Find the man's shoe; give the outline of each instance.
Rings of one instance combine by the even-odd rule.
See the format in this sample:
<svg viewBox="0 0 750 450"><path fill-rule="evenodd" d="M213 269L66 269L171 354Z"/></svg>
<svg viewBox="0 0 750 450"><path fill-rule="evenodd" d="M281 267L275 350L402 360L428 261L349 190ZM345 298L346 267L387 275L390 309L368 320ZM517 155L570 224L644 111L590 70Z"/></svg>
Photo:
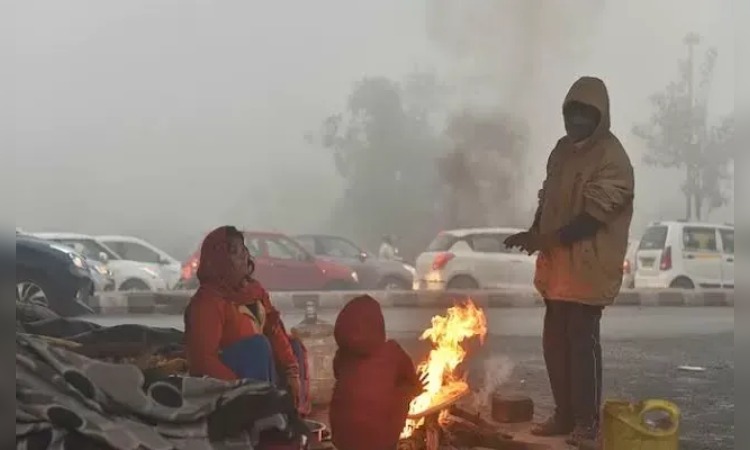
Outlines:
<svg viewBox="0 0 750 450"><path fill-rule="evenodd" d="M568 445L576 446L579 449L595 449L597 441L597 431L595 427L589 426L576 426L570 434L570 436L565 440Z"/></svg>
<svg viewBox="0 0 750 450"><path fill-rule="evenodd" d="M557 416L553 415L545 421L534 425L531 430L531 434L536 436L545 437L566 435L572 432L574 428L573 425L564 421Z"/></svg>

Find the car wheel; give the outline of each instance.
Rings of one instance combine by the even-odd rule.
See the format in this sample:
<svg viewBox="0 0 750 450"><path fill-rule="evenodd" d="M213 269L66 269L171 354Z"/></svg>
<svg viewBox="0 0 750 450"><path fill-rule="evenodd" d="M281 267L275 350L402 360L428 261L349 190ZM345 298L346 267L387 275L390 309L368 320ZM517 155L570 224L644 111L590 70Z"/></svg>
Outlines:
<svg viewBox="0 0 750 450"><path fill-rule="evenodd" d="M448 290L470 290L479 289L479 285L475 279L469 276L460 275L455 277L451 279L447 286Z"/></svg>
<svg viewBox="0 0 750 450"><path fill-rule="evenodd" d="M136 279L132 279L126 281L121 285L119 290L124 291L146 291L150 290L149 286L141 280Z"/></svg>
<svg viewBox="0 0 750 450"><path fill-rule="evenodd" d="M408 282L401 278L389 276L383 279L379 284L379 289L384 290L411 290L412 286Z"/></svg>
<svg viewBox="0 0 750 450"><path fill-rule="evenodd" d="M49 308L49 299L48 294L42 283L38 281L30 279L18 280L16 286L16 302L26 305L40 305Z"/></svg>
<svg viewBox="0 0 750 450"><path fill-rule="evenodd" d="M684 277L678 277L670 283L670 288L677 289L695 289L694 283L688 278Z"/></svg>

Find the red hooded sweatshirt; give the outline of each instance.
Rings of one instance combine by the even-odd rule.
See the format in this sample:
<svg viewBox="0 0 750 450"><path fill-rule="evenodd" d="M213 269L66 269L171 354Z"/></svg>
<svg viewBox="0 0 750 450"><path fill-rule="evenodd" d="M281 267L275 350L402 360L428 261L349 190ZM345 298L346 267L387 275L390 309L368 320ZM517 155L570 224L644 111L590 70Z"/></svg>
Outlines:
<svg viewBox="0 0 750 450"><path fill-rule="evenodd" d="M384 318L379 303L370 296L360 296L350 301L342 310L336 320L334 333L338 348L333 364L336 382L330 407L330 420L333 442L338 450L378 450L395 449L406 419L410 401L419 392L420 384L415 368L409 356L395 341L386 340Z"/></svg>

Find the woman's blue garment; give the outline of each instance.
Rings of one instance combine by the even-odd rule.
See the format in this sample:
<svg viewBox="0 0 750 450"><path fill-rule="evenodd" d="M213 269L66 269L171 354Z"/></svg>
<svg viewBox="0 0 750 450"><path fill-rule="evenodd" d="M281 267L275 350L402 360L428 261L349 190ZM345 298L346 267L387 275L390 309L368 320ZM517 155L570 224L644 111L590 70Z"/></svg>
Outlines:
<svg viewBox="0 0 750 450"><path fill-rule="evenodd" d="M267 337L259 334L241 340L223 349L220 355L222 362L241 378L268 382L283 389L287 386L287 381L283 375L278 373L276 369L271 345ZM300 394L300 405L307 405L310 388L306 382L308 374L306 372L306 352L301 342L295 338L291 338L290 343L299 365L301 385Z"/></svg>
<svg viewBox="0 0 750 450"><path fill-rule="evenodd" d="M277 377L271 345L267 337L261 334L258 334L241 340L223 349L220 356L222 362L234 372L239 378L252 379L276 384Z"/></svg>

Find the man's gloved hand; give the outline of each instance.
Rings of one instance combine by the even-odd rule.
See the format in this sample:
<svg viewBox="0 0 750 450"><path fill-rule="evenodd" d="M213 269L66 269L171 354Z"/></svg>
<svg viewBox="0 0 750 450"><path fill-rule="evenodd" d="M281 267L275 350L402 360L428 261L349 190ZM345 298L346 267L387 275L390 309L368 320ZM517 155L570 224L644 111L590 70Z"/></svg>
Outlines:
<svg viewBox="0 0 750 450"><path fill-rule="evenodd" d="M559 238L556 232L543 234L526 231L509 236L504 242L507 248L518 248L522 251L527 253L530 255L538 251L546 251L560 244Z"/></svg>

